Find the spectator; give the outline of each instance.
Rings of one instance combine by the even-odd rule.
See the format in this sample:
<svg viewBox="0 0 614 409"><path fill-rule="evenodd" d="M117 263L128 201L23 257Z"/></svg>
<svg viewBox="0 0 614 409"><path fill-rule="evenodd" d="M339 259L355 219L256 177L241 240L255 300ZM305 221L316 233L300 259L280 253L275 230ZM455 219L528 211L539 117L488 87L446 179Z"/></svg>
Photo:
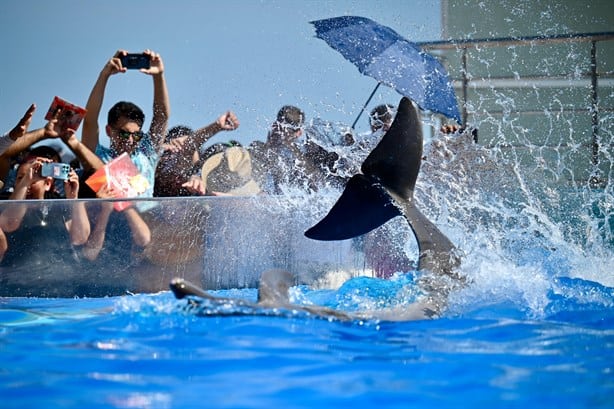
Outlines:
<svg viewBox="0 0 614 409"><path fill-rule="evenodd" d="M294 106L287 105L282 107L278 113L276 121L272 125L265 142L255 141L247 148L253 159L254 174L256 181L266 193L275 194L282 194L284 186L298 187L309 190L317 190L314 175L318 174L316 165L301 150L305 145L299 143L299 139L302 135L305 117L303 111Z"/></svg>
<svg viewBox="0 0 614 409"><path fill-rule="evenodd" d="M248 150L235 141L228 143L220 143L213 145L206 150L203 155L205 159L201 171L201 175L203 186L207 194L212 195L233 195L238 196L255 195L261 193L261 188L253 178L251 157Z"/></svg>
<svg viewBox="0 0 614 409"><path fill-rule="evenodd" d="M57 265L63 265L67 271L74 270L78 255L76 248L83 245L89 237L90 225L83 201L72 200L64 206L58 203L46 205L43 199L59 197L55 191L53 178L41 176L42 164L55 162L59 156L53 149L46 147L39 147L30 151L18 168L14 190L8 199L20 201L16 203L7 203L0 215L0 229L6 236L7 247L1 266L11 271L43 272L51 262ZM79 179L75 171L71 169L67 180L64 181L64 189L67 199L77 199L79 189ZM43 200L43 204L28 204L27 199ZM49 254L53 254L55 259L49 260Z"/></svg>
<svg viewBox="0 0 614 409"><path fill-rule="evenodd" d="M381 104L372 109L368 117L371 134L357 142L357 147L361 150L367 153L371 152L379 142L381 138L388 130L392 124L393 121L396 114L396 108L390 104Z"/></svg>
<svg viewBox="0 0 614 409"><path fill-rule="evenodd" d="M156 167L158 160L158 153L163 143L170 114L170 105L164 75L164 65L160 55L150 50L143 51L150 59L150 68L141 69L140 72L152 76L154 92L153 113L149 134L142 131L145 118L143 111L133 103L122 101L115 104L109 111L105 130L110 140L110 147L105 147L99 144L99 130L98 119L103 102L105 89L109 78L113 75L126 72L127 68L122 66L121 57L127 55L127 51L119 50L104 66L90 94L86 107L87 112L83 124L82 143L94 152L106 163L125 152L129 154L139 171L149 181L149 187L143 196L149 197L153 196L153 191Z"/></svg>
<svg viewBox="0 0 614 409"><path fill-rule="evenodd" d="M4 184L6 188L13 189L12 182L15 178L15 174L9 175L11 166L14 162L17 166L21 162L20 157L33 146L46 139L61 139L66 146L74 153L86 171L95 170L103 165L102 161L91 151L76 138L74 130L69 129L65 130L57 130L56 128L60 111L56 112L54 117L42 128L33 131L27 132L27 128L35 109L34 103L20 122L23 126L18 125L15 129L20 128L19 135L13 142L9 144L0 156L0 174L0 178L4 179L8 182ZM56 162L61 162L60 154L51 147L46 147L54 153L53 157L48 157Z"/></svg>
<svg viewBox="0 0 614 409"><path fill-rule="evenodd" d="M384 133L389 130L392 123L396 114L396 110L394 106L390 104L381 104L372 109L369 115L369 122L372 133L380 131Z"/></svg>
<svg viewBox="0 0 614 409"><path fill-rule="evenodd" d="M239 125L239 121L233 112L227 111L211 124L195 131L185 126L176 126L170 130L162 147L163 151L160 160L156 169L154 191L154 196L158 197L204 195L206 190L200 175L200 168L202 164L200 153L201 146L220 131L231 131L237 129Z"/></svg>

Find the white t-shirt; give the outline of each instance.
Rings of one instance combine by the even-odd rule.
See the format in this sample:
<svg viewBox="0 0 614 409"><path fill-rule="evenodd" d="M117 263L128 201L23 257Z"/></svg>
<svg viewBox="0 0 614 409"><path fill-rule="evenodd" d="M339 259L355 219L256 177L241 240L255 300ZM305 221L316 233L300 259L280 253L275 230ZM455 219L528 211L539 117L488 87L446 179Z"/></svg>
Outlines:
<svg viewBox="0 0 614 409"><path fill-rule="evenodd" d="M13 139L10 138L8 133L4 134L5 135L0 136L0 154L4 153L5 150L14 142Z"/></svg>

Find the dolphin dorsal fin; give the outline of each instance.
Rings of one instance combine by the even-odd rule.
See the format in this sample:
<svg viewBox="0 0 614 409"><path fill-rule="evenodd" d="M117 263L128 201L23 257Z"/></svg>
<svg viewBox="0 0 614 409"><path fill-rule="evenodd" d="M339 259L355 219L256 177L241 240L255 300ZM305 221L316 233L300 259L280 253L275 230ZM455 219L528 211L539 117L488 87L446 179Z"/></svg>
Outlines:
<svg viewBox="0 0 614 409"><path fill-rule="evenodd" d="M294 278L290 272L280 269L272 269L263 272L260 279L258 291L258 304L267 307L277 307L284 306L289 304L289 296L288 291L294 282Z"/></svg>

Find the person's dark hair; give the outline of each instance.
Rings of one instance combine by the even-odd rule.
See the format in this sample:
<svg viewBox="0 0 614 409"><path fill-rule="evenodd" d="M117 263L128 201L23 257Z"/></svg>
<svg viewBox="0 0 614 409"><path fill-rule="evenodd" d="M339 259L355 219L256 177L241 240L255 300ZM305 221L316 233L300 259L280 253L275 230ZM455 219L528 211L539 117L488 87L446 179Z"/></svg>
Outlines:
<svg viewBox="0 0 614 409"><path fill-rule="evenodd" d="M190 135L193 133L193 129L189 127L183 125L179 125L170 129L167 134L166 139L167 141L170 140L183 136Z"/></svg>
<svg viewBox="0 0 614 409"><path fill-rule="evenodd" d="M304 121L305 117L304 112L295 106L287 105L282 107L278 113L277 118L277 122L281 125L289 126L293 130L298 130L302 128Z"/></svg>
<svg viewBox="0 0 614 409"><path fill-rule="evenodd" d="M29 150L25 152L24 158L41 157L49 159L54 161L61 162L61 157L59 153L53 148L49 146L46 146L38 146Z"/></svg>
<svg viewBox="0 0 614 409"><path fill-rule="evenodd" d="M142 110L136 105L130 102L120 101L111 108L108 113L108 119L107 123L110 125L115 125L120 118L123 117L127 118L137 123L142 128L145 118L145 116Z"/></svg>
<svg viewBox="0 0 614 409"><path fill-rule="evenodd" d="M19 160L20 166L27 161L31 160L33 158L46 158L58 163L62 162L60 154L52 147L43 145L41 145L24 152L21 160ZM58 188L63 189L57 184L57 180L53 182L49 191L45 192L44 197L46 199L54 199L61 198Z"/></svg>
<svg viewBox="0 0 614 409"><path fill-rule="evenodd" d="M377 106L370 112L369 117L369 122L370 126L376 129L380 129L385 124L391 124L392 122L395 111L395 107L390 104L382 104Z"/></svg>

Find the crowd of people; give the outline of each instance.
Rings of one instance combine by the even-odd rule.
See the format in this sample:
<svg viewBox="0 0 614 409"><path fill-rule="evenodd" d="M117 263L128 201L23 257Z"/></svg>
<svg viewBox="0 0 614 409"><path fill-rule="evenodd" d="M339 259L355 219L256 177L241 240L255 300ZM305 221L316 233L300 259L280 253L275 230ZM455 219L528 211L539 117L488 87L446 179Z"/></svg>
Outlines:
<svg viewBox="0 0 614 409"><path fill-rule="evenodd" d="M33 103L14 128L0 138L0 187L3 199L16 200L14 204L3 206L0 216L0 267L12 267L22 258L17 249L29 246L28 254L38 246L55 246L60 251L70 246L71 258L78 257L93 262L110 257L121 258L143 250L150 243L152 234L143 214L146 210L133 205L118 213L109 201L74 201L61 212L58 206L27 206L27 199L115 198L117 194L109 184L94 192L84 181L115 158L126 153L147 183L143 197L158 197L227 195L282 194L287 187L316 192L324 182L342 186L346 179L335 174L336 163L343 158L304 137L305 115L300 108L290 105L282 106L264 141L254 141L246 147L234 140L214 144L203 150L206 143L221 131L235 131L241 123L232 111L224 112L210 124L195 130L185 125L169 127L171 112L162 56L152 50L143 51L150 61L149 68L140 69L140 73L151 76L153 83L153 108L149 129L145 130L145 113L135 103L119 101L109 110L105 124L99 123L107 83L115 74L124 73L129 69L122 65L122 57L128 53L120 49L104 65L87 100L80 139L74 129L63 129L58 126L60 111L56 112L42 129L28 130L37 109ZM343 144L367 151L374 147L394 119L394 106L380 105L371 111L369 119L373 135L367 142L356 143L350 132L343 139ZM56 149L44 143L50 140L63 143L76 157L66 175L59 179L42 171L46 164L61 163L63 158ZM132 237L132 248L114 245L104 239L109 233ZM108 136L111 145L103 146L100 142L101 131ZM28 261L40 267L49 261L34 258Z"/></svg>

